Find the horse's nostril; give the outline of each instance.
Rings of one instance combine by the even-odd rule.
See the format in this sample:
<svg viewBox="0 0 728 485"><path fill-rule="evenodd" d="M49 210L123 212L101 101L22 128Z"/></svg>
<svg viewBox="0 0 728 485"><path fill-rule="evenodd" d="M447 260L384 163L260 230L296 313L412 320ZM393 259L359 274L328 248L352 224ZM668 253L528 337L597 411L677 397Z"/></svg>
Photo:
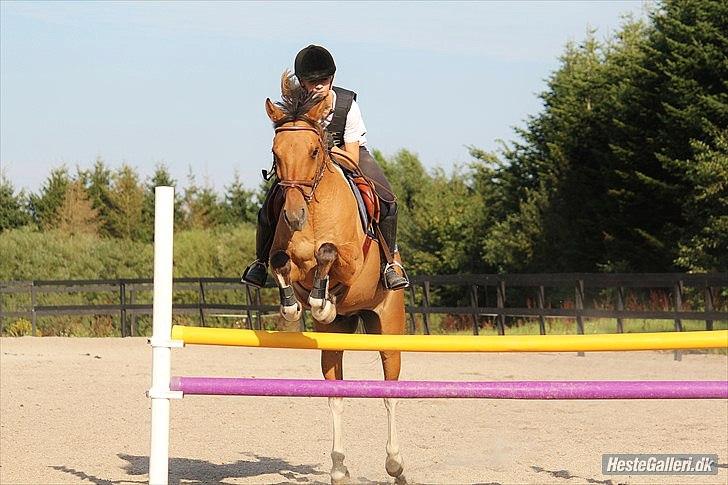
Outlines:
<svg viewBox="0 0 728 485"><path fill-rule="evenodd" d="M300 212L296 210L297 217L289 217L289 213L283 210L283 217L285 221L289 228L293 231L301 231L305 223L306 217L306 213L305 209L301 209Z"/></svg>

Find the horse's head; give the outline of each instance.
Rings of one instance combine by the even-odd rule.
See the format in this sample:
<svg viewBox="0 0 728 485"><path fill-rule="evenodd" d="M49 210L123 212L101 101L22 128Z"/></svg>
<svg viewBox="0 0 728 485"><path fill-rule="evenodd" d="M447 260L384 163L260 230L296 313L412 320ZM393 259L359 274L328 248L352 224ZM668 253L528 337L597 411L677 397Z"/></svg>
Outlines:
<svg viewBox="0 0 728 485"><path fill-rule="evenodd" d="M267 113L275 127L275 135L272 148L276 173L280 184L285 190L285 200L283 210L283 218L291 231L300 231L306 222L308 212L307 204L312 198L329 160L324 132L319 122L328 115L332 107L331 96L320 100L307 94L303 88L293 83L290 75L285 72L282 81L282 92L283 102L274 104L269 98L265 104Z"/></svg>

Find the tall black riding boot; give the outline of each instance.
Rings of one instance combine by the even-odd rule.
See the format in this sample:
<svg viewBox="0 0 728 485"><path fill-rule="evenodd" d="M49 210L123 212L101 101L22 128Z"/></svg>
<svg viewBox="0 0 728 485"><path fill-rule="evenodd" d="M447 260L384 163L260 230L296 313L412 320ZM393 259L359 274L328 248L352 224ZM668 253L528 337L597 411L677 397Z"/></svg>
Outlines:
<svg viewBox="0 0 728 485"><path fill-rule="evenodd" d="M387 245L393 255L397 251L396 244L397 222L397 207L395 202L388 206L386 215L382 216L379 223L379 227ZM390 290L398 290L409 286L409 281L406 273L401 265L395 261L389 263L385 261L382 271L382 274L385 287Z"/></svg>
<svg viewBox="0 0 728 485"><path fill-rule="evenodd" d="M251 263L245 270L240 281L261 288L266 284L268 273L267 265L274 235L275 225L271 223L267 215L268 209L265 203L258 213L258 225L256 235L256 260Z"/></svg>

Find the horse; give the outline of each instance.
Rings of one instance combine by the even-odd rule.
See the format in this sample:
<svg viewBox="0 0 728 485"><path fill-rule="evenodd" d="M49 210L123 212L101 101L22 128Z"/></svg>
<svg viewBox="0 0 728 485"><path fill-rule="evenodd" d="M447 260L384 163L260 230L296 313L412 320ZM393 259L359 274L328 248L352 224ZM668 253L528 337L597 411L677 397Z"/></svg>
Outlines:
<svg viewBox="0 0 728 485"><path fill-rule="evenodd" d="M266 98L265 109L275 129L272 149L274 169L283 200L271 250L269 263L280 291L280 313L288 321L299 321L303 308L310 309L316 331L353 334L361 317L366 332L373 334L403 334L405 327L404 291L386 291L380 277L381 256L377 241L369 241L360 221L357 202L341 168L333 159L328 147L327 134L320 123L332 110L332 97L318 98L310 96L286 70L281 79L282 102L274 103ZM344 449L342 437L343 397L330 397L328 401L333 421L332 469L330 473L332 483L347 483L350 476L344 462ZM406 483L403 460L400 452L396 424L396 399L384 398L388 419L385 470L399 484ZM321 368L325 380L343 379L343 351L323 350L321 356ZM401 368L400 351L380 351L385 380L398 380Z"/></svg>

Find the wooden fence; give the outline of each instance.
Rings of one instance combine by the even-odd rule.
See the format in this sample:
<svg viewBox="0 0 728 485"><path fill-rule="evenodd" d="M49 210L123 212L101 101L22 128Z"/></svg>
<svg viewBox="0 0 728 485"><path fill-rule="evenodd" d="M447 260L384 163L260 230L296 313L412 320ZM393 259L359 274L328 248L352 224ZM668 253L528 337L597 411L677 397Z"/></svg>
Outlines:
<svg viewBox="0 0 728 485"><path fill-rule="evenodd" d="M415 315L421 315L423 333L429 334L432 314L441 314L467 316L471 321L472 332L477 335L484 317L492 318L499 334L504 335L510 318L538 319L540 334L547 334L546 318L575 319L577 333L584 334L584 320L591 318L615 318L616 332L624 332L624 319L661 319L673 321L675 331L683 331L683 320L705 321L705 329L711 330L715 321L728 321L728 312L723 307L721 295L728 289L728 273L694 274L611 274L572 273L560 274L458 275L414 276L407 292L408 300L406 309L409 317L409 332L415 333ZM152 314L152 279L118 279L113 280L17 281L0 282L0 334L6 319L25 318L31 322L32 334L36 335L38 317L58 316L103 315L118 316L119 331L122 336L138 335L137 316ZM278 312L278 304L262 304L261 290L242 284L235 278L201 278L178 278L174 280L174 294L185 293L187 297L173 304L173 313L197 316L200 325L206 325L206 317L236 316L245 321L247 328L262 329L261 317ZM629 309L627 303L629 292L645 289L660 290L670 301L662 301L662 309ZM102 294L114 303L65 305L42 303L51 294ZM596 291L602 296L607 292L614 296L609 308L590 306L585 294ZM459 295L457 306L440 306L433 301L447 287L452 300L452 294ZM221 291L233 292L246 301L238 303L223 303L214 301ZM685 308L685 292L690 292L690 302L701 309ZM508 305L515 295L521 306ZM695 305L696 292L701 292L700 305ZM306 326L305 317L300 321L302 330Z"/></svg>

